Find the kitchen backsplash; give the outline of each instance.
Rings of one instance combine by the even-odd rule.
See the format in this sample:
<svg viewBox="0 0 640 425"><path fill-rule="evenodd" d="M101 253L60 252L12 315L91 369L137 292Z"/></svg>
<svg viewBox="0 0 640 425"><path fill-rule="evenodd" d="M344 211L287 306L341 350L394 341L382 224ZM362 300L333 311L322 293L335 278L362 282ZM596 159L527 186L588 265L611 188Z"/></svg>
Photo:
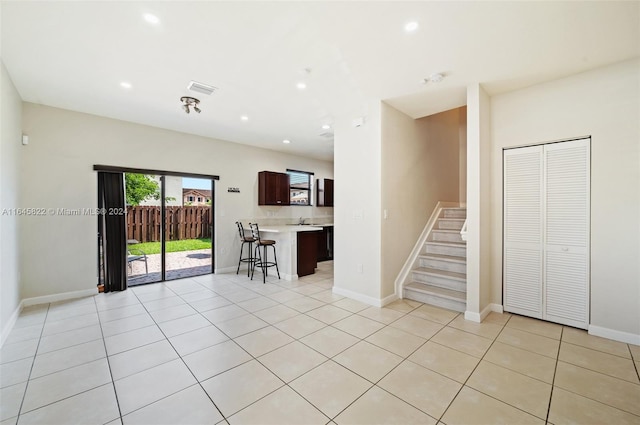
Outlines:
<svg viewBox="0 0 640 425"><path fill-rule="evenodd" d="M258 223L258 225L279 225L298 224L300 217L296 218L262 217L260 218L241 218L240 220L244 226L248 228L249 223ZM333 224L333 216L317 216L315 217L303 217L305 224Z"/></svg>

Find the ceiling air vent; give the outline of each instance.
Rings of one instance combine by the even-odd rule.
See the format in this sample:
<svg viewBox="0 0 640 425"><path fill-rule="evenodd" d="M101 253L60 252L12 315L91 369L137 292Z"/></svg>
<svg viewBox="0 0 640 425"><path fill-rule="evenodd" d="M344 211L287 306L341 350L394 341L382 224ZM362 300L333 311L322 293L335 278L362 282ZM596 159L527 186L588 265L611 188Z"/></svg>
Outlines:
<svg viewBox="0 0 640 425"><path fill-rule="evenodd" d="M189 90L208 95L211 95L217 88L212 86L201 83L195 81L191 81L187 87Z"/></svg>

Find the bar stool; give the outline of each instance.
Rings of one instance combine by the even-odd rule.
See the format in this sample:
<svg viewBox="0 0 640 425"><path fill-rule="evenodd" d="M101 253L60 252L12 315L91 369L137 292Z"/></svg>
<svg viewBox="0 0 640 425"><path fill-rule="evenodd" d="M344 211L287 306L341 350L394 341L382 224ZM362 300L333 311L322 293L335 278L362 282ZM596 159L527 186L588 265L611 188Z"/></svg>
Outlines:
<svg viewBox="0 0 640 425"><path fill-rule="evenodd" d="M242 224L239 220L236 224L238 229L241 245L240 256L236 274L238 274L240 267L243 262L249 263L247 270L247 276L249 277L252 266L255 261L252 250L252 246L255 241L253 237L245 235L245 232ZM245 245L248 245L248 257L243 257L243 253Z"/></svg>
<svg viewBox="0 0 640 425"><path fill-rule="evenodd" d="M277 271L278 279L280 279L279 269L278 269L276 253L275 242L274 240L265 240L260 238L258 223L250 223L251 232L254 239L255 249L253 267L251 275L252 280L256 266L258 266L262 269L263 275L263 283L266 283L267 268L275 266ZM270 245L273 249L274 262L269 262L268 260L267 249ZM260 252L260 247L263 247L263 256Z"/></svg>

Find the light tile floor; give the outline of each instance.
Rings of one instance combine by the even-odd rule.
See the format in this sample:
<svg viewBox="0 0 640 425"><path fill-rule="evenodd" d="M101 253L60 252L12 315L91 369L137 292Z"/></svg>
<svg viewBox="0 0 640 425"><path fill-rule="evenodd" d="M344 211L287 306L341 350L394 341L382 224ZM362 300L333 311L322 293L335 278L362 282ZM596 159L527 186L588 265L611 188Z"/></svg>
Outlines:
<svg viewBox="0 0 640 425"><path fill-rule="evenodd" d="M259 278L252 281L242 274L210 275L132 288L124 292L25 308L0 353L0 425L19 424L390 424L640 424L640 347L590 336L584 331L518 316L492 314L481 324L465 321L460 314L410 301L398 301L384 308L376 308L333 294L333 264L325 261L316 274L291 283L271 277L265 286Z"/></svg>

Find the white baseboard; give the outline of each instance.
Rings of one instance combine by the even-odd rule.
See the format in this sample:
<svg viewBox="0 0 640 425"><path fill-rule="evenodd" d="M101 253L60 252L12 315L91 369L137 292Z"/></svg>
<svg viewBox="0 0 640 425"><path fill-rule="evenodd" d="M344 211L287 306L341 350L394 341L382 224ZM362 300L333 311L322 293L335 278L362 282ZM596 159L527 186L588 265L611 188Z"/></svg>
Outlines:
<svg viewBox="0 0 640 425"><path fill-rule="evenodd" d="M389 297L382 299L372 297L348 290L334 286L332 290L333 293L347 297L376 307L381 307L385 305L385 301L391 297L396 297L395 293Z"/></svg>
<svg viewBox="0 0 640 425"><path fill-rule="evenodd" d="M640 345L640 334L635 334L606 328L594 325L589 325L588 330L588 334L609 339L622 342L636 345Z"/></svg>
<svg viewBox="0 0 640 425"><path fill-rule="evenodd" d="M478 313L469 311L465 311L464 316L465 320L467 320L478 323L481 323L481 313Z"/></svg>
<svg viewBox="0 0 640 425"><path fill-rule="evenodd" d="M472 322L480 323L492 312L503 313L503 306L499 304L489 304L479 313L469 311L465 311L464 316L465 320L474 321Z"/></svg>
<svg viewBox="0 0 640 425"><path fill-rule="evenodd" d="M96 295L98 294L98 289L97 288L62 293L43 296L23 299L22 304L25 307L35 305L55 302L78 298L86 297Z"/></svg>
<svg viewBox="0 0 640 425"><path fill-rule="evenodd" d="M382 299L380 307L385 306L399 299L397 294L394 293Z"/></svg>
<svg viewBox="0 0 640 425"><path fill-rule="evenodd" d="M98 294L97 286L95 289L90 289L49 295L37 297L27 298L22 300L3 329L0 335L0 348L1 348L11 331L12 331L19 316L24 307L61 301L92 296Z"/></svg>
<svg viewBox="0 0 640 425"><path fill-rule="evenodd" d="M490 304L491 308L491 312L494 312L502 314L504 313L504 309L503 306L504 305L492 303L494 304Z"/></svg>
<svg viewBox="0 0 640 425"><path fill-rule="evenodd" d="M14 312L7 323L1 331L0 338L0 348L2 347L5 341L12 330L23 308L23 302L20 302L16 308Z"/></svg>

